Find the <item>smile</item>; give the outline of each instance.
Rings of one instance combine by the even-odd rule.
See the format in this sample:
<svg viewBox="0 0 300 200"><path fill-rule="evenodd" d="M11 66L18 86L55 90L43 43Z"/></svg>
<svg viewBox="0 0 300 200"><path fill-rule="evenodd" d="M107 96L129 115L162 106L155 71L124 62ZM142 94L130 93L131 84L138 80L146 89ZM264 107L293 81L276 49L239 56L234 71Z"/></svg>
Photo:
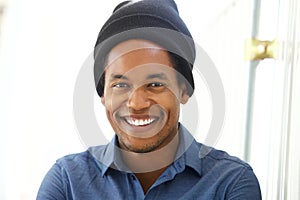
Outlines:
<svg viewBox="0 0 300 200"><path fill-rule="evenodd" d="M151 124L155 122L156 118L152 117L143 119L138 119L130 117L124 117L124 119L129 125L136 126L146 126Z"/></svg>
<svg viewBox="0 0 300 200"><path fill-rule="evenodd" d="M137 138L148 138L152 137L160 132L164 126L167 120L166 115L162 112L157 112L152 114L148 113L143 114L127 113L123 112L125 113L119 114L120 113L115 113L115 119L117 123L118 127L123 134Z"/></svg>

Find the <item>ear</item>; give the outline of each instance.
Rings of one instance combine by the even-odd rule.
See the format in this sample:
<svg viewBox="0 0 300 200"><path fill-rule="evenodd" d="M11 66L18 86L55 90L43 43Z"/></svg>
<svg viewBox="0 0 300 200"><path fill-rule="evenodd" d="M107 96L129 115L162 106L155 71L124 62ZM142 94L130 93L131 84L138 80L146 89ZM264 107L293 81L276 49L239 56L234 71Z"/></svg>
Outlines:
<svg viewBox="0 0 300 200"><path fill-rule="evenodd" d="M190 97L188 94L188 90L187 89L186 84L182 83L180 85L180 103L182 104L186 104L188 101Z"/></svg>
<svg viewBox="0 0 300 200"><path fill-rule="evenodd" d="M105 105L105 99L103 94L101 97L101 102L103 105L104 107Z"/></svg>

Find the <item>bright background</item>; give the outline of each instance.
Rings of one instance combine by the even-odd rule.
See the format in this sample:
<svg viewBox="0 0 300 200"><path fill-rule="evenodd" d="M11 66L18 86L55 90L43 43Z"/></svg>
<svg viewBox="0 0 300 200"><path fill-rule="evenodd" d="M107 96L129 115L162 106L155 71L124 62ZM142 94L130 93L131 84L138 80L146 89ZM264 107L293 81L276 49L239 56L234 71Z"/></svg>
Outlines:
<svg viewBox="0 0 300 200"><path fill-rule="evenodd" d="M101 1L91 0L79 1L63 0L42 1L34 0L0 0L1 15L0 22L0 147L0 200L19 200L35 199L40 184L45 174L57 159L67 154L79 152L87 149L77 133L73 115L73 91L77 76L83 64L92 51L100 28L108 17L119 0ZM299 113L300 92L299 58L295 55L299 55L299 25L299 21L288 21L292 18L299 18L299 3L295 0L264 0L261 6L259 38L264 40L281 39L286 46L282 53L283 60L264 60L257 69L254 103L250 157L249 161L258 177L261 185L264 199L297 199L299 192L299 154L300 150L295 141L299 140ZM226 98L226 119L221 135L215 146L243 159L244 153L249 62L244 59L244 41L251 37L253 8L253 1L229 0L176 0L180 13L198 44L207 52L214 62L223 82ZM212 115L212 110L208 88L200 76L196 76L196 95L199 108L200 132L195 135L200 142L205 139ZM100 102L95 94L95 111L101 128L108 127ZM293 42L291 53L287 53L289 42ZM284 188L283 185L292 187Z"/></svg>

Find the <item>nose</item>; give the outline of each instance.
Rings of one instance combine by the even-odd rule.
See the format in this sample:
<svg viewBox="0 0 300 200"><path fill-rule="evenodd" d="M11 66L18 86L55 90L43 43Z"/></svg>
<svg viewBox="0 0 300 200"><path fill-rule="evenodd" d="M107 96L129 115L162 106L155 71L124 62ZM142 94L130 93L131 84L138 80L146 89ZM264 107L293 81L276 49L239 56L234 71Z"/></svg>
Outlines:
<svg viewBox="0 0 300 200"><path fill-rule="evenodd" d="M145 109L150 107L151 103L148 97L147 91L145 91L145 88L141 87L134 89L129 95L127 103L127 107L130 109L136 110L136 111Z"/></svg>

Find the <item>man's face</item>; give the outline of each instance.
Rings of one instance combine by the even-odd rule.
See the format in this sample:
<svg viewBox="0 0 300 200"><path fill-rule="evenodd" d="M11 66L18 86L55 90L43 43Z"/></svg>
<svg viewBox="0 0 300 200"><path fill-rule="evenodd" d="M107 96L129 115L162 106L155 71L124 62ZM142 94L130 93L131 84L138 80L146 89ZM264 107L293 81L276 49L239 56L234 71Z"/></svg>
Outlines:
<svg viewBox="0 0 300 200"><path fill-rule="evenodd" d="M185 85L178 83L177 76L167 52L159 46L151 42L144 40L129 40L119 44L112 49L108 56L107 64L105 70L105 82L104 93L101 100L106 109L106 113L112 127L118 136L118 141L121 148L132 152L143 153L153 151L158 149L169 143L177 133L180 107L180 103L186 103L189 97L187 93Z"/></svg>

